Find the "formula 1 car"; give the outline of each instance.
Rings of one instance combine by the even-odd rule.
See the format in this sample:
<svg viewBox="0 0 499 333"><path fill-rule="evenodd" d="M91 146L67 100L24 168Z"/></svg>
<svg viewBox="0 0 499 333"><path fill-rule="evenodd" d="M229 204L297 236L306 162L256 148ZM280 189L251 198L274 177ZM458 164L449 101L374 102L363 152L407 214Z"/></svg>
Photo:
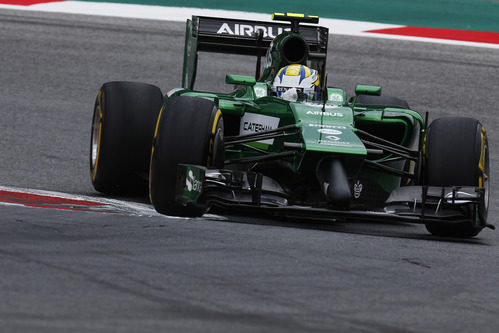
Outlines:
<svg viewBox="0 0 499 333"><path fill-rule="evenodd" d="M181 216L201 216L210 208L240 213L265 214L297 218L390 220L425 224L430 233L441 236L474 237L485 227L494 228L487 223L489 188L489 150L484 126L478 120L462 117L437 118L428 126L427 116L410 109L407 102L399 98L382 95L380 86L356 85L354 95L348 100L344 90L327 86L326 62L329 30L318 25L318 17L295 14L276 14L272 20L285 22L265 22L194 16L186 24L182 86L163 95L158 87L138 82L110 82L103 85L97 96L93 116L90 161L91 180L96 190L110 194L148 193L154 208L162 214ZM225 94L194 90L198 51L255 56L256 60L256 76L226 74L226 83L235 86L234 92ZM276 86L277 77L282 79L294 75L301 82L313 76L312 92L298 87Z"/></svg>

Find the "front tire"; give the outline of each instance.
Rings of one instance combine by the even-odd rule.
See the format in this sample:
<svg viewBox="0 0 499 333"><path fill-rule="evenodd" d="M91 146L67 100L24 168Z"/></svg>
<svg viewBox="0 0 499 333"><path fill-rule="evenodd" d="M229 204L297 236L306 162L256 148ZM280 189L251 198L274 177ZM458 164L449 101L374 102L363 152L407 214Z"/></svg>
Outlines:
<svg viewBox="0 0 499 333"><path fill-rule="evenodd" d="M154 207L159 213L167 215L192 217L201 216L207 208L196 206L183 206L175 201L177 174L177 164L187 164L223 167L223 123L221 112L213 101L195 97L173 96L166 101L158 117L151 155L149 183L150 198Z"/></svg>
<svg viewBox="0 0 499 333"><path fill-rule="evenodd" d="M148 84L133 82L110 82L104 84L99 91L95 103L92 125L90 156L90 171L92 183L96 190L107 194L120 195L134 195L147 193L147 179L150 156L150 146L153 138L155 121L162 104L163 97L159 88Z"/></svg>
<svg viewBox="0 0 499 333"><path fill-rule="evenodd" d="M469 238L475 236L486 226L489 190L489 152L485 129L478 120L464 117L449 117L434 120L430 126L425 141L425 174L426 184L430 186L472 186L485 188L485 197L477 212L472 212L473 220L469 222L459 224L437 223L427 223L426 228L432 235Z"/></svg>

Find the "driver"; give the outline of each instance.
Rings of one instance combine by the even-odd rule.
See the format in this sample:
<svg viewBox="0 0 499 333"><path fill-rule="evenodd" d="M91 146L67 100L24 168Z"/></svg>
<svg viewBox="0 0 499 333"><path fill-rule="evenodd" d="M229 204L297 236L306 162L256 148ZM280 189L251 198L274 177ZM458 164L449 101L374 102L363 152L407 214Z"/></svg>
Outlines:
<svg viewBox="0 0 499 333"><path fill-rule="evenodd" d="M318 96L319 86L319 75L317 71L306 66L298 64L291 64L280 69L277 74L273 82L272 89L273 94L276 96L289 101L296 101L303 98L305 99L312 100Z"/></svg>

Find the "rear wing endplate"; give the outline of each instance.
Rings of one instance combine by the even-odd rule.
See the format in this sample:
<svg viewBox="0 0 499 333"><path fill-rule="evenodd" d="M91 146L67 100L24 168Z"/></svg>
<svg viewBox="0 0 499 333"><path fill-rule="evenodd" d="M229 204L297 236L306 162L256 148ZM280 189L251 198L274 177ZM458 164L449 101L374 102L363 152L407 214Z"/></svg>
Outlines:
<svg viewBox="0 0 499 333"><path fill-rule="evenodd" d="M207 52L256 56L260 58L264 56L273 39L284 31L291 31L293 25L278 23L246 20L193 16L192 19L187 19L186 28L182 82L182 88L193 89L196 75L198 52ZM328 28L324 27L308 25L299 25L299 32L309 46L309 60L314 61L320 61L325 63L328 38Z"/></svg>

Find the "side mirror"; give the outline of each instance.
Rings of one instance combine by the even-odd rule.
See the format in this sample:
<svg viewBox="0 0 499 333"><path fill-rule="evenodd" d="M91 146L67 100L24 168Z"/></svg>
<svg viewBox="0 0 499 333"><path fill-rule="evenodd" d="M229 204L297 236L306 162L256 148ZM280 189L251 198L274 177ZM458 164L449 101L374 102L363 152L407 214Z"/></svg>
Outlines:
<svg viewBox="0 0 499 333"><path fill-rule="evenodd" d="M237 75L227 74L225 80L226 84L242 85L247 86L253 86L257 83L254 77L249 76Z"/></svg>
<svg viewBox="0 0 499 333"><path fill-rule="evenodd" d="M361 95L365 95L380 96L381 94L382 89L380 86L362 85L356 85L355 90L355 92L356 96Z"/></svg>

